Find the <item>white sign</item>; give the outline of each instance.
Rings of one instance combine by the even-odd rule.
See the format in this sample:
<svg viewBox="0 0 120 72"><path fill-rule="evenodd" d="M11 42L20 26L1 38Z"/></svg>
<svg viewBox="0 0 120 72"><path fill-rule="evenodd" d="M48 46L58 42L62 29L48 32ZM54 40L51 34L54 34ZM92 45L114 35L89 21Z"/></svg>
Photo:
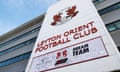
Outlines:
<svg viewBox="0 0 120 72"><path fill-rule="evenodd" d="M96 37L98 38L91 39L86 41L71 45L71 46L66 47L59 49L58 50L47 53L33 58L33 60L31 64L33 64L30 67L30 72L40 72L38 71L42 72L52 70L58 68L67 66L77 64L88 61L93 60L99 58L105 57L109 55L108 54L106 50L101 37Z"/></svg>
<svg viewBox="0 0 120 72"><path fill-rule="evenodd" d="M49 8L46 15L41 29L33 51L27 67L26 72L47 72L45 71L52 72L65 72L67 69L71 71L69 72L75 72L82 69L83 71L81 72L86 72L88 71L93 72L93 71L97 72L97 70L101 71L100 72L113 70L114 69L119 69L120 64L119 66L120 61L116 61L114 65L115 66L110 66L111 62L112 61L120 59L119 57L115 57L116 54L116 56L118 55L118 51L115 49L116 47L108 33L96 10L91 1L92 0L62 0L57 3ZM95 69L94 68L94 62L99 63L95 67L99 69ZM100 69L99 67L103 66L103 65L107 67L107 68L104 67ZM86 67L90 68L87 71ZM111 56L111 61L109 61L109 59ZM100 62L104 62L104 64L102 63ZM83 64L84 62L84 65L80 65ZM91 64L86 64L89 63Z"/></svg>

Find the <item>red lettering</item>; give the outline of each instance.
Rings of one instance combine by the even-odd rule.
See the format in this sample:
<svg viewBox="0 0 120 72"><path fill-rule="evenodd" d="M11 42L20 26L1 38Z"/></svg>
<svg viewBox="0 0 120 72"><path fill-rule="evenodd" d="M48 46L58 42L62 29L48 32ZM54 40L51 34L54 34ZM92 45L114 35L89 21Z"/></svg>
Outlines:
<svg viewBox="0 0 120 72"><path fill-rule="evenodd" d="M64 44L71 41L71 38L70 40L68 36L70 35L73 36L73 39L78 39L92 34L96 33L98 31L96 27L93 26L94 21L92 21L88 23L87 24L76 27L74 29L70 29L69 31L64 32L63 36L62 38L62 34L59 34L55 36L53 36L49 38L47 38L47 39L40 42L38 42L37 47L35 51L35 53L38 52L42 52L40 51L46 50L50 48L53 48L61 44ZM63 51L63 56L66 56L66 51Z"/></svg>
<svg viewBox="0 0 120 72"><path fill-rule="evenodd" d="M78 11L76 11L76 6L72 6L72 8L70 8L66 11L67 13L67 17L65 18L71 17L72 18L77 15Z"/></svg>
<svg viewBox="0 0 120 72"><path fill-rule="evenodd" d="M59 59L61 55L61 52L58 52L56 58L57 59Z"/></svg>
<svg viewBox="0 0 120 72"><path fill-rule="evenodd" d="M85 36L90 35L90 30L86 30L85 32L84 30L84 34Z"/></svg>
<svg viewBox="0 0 120 72"><path fill-rule="evenodd" d="M67 30L64 34L65 37L69 35L69 32Z"/></svg>
<svg viewBox="0 0 120 72"><path fill-rule="evenodd" d="M54 17L53 15L53 20L54 20L52 24L50 25L56 25L56 23L61 21L61 17L62 13L60 13L56 14Z"/></svg>
<svg viewBox="0 0 120 72"><path fill-rule="evenodd" d="M67 55L67 50L64 50L63 52L63 56L66 57Z"/></svg>
<svg viewBox="0 0 120 72"><path fill-rule="evenodd" d="M35 53L40 52L43 50L43 47L39 47L41 48L36 48Z"/></svg>
<svg viewBox="0 0 120 72"><path fill-rule="evenodd" d="M79 33L80 37L81 38L85 36L83 33Z"/></svg>
<svg viewBox="0 0 120 72"><path fill-rule="evenodd" d="M44 48L44 50L48 49L48 45L45 45Z"/></svg>
<svg viewBox="0 0 120 72"><path fill-rule="evenodd" d="M79 34L75 34L73 37L74 39L78 39L79 38Z"/></svg>
<svg viewBox="0 0 120 72"><path fill-rule="evenodd" d="M95 27L91 29L92 33L96 33L97 31L97 27L96 29Z"/></svg>

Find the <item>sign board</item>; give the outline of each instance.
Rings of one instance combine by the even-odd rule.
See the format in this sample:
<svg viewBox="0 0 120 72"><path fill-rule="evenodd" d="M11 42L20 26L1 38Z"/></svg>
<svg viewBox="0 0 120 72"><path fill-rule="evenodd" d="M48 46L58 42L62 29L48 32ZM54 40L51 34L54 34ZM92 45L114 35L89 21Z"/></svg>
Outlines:
<svg viewBox="0 0 120 72"><path fill-rule="evenodd" d="M79 71L84 72L88 72L88 71L92 72L96 72L100 71L101 72L106 71L110 71L116 69L120 69L119 66L120 68L119 62L120 64L120 59L117 49L105 27L105 26L98 14L91 0L62 0L50 7L49 8L47 12L43 23L36 42L30 59L27 67L26 72L68 72L66 71L75 72Z"/></svg>

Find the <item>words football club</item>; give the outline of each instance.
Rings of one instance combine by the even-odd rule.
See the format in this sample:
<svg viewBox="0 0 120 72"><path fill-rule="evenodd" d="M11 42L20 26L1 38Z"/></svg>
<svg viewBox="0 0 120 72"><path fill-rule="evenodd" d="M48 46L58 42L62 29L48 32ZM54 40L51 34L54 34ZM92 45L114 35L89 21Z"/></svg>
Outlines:
<svg viewBox="0 0 120 72"><path fill-rule="evenodd" d="M77 39L82 38L86 36L88 36L97 32L97 29L94 25L94 21L92 21L86 24L84 24L80 26L74 28L68 31L66 31L62 34L58 34L55 36L53 36L47 39L40 42L38 42L37 47L35 51L35 53L40 52L46 50L50 48L53 48L59 45L67 43L71 41L72 40L68 37L71 36L72 36L73 39Z"/></svg>

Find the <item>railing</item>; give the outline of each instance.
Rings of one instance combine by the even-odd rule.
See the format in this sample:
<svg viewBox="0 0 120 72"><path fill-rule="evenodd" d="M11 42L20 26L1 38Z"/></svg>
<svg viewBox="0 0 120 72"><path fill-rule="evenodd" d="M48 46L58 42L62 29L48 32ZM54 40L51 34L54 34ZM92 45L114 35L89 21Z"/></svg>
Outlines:
<svg viewBox="0 0 120 72"><path fill-rule="evenodd" d="M31 44L31 43L35 43L36 38L36 37L29 40L24 42L12 47L2 51L0 51L0 56L5 54L16 50L17 49L19 49L23 47Z"/></svg>
<svg viewBox="0 0 120 72"><path fill-rule="evenodd" d="M10 59L0 62L0 67L6 66L20 61L27 59L29 59L29 58L31 54L31 52L30 52L23 54Z"/></svg>
<svg viewBox="0 0 120 72"><path fill-rule="evenodd" d="M14 38L9 40L10 41L3 42L5 43L0 44L0 48L1 48L9 44L11 44L11 43L16 41L20 39L33 33L39 31L41 26L38 27L30 31L18 36Z"/></svg>

